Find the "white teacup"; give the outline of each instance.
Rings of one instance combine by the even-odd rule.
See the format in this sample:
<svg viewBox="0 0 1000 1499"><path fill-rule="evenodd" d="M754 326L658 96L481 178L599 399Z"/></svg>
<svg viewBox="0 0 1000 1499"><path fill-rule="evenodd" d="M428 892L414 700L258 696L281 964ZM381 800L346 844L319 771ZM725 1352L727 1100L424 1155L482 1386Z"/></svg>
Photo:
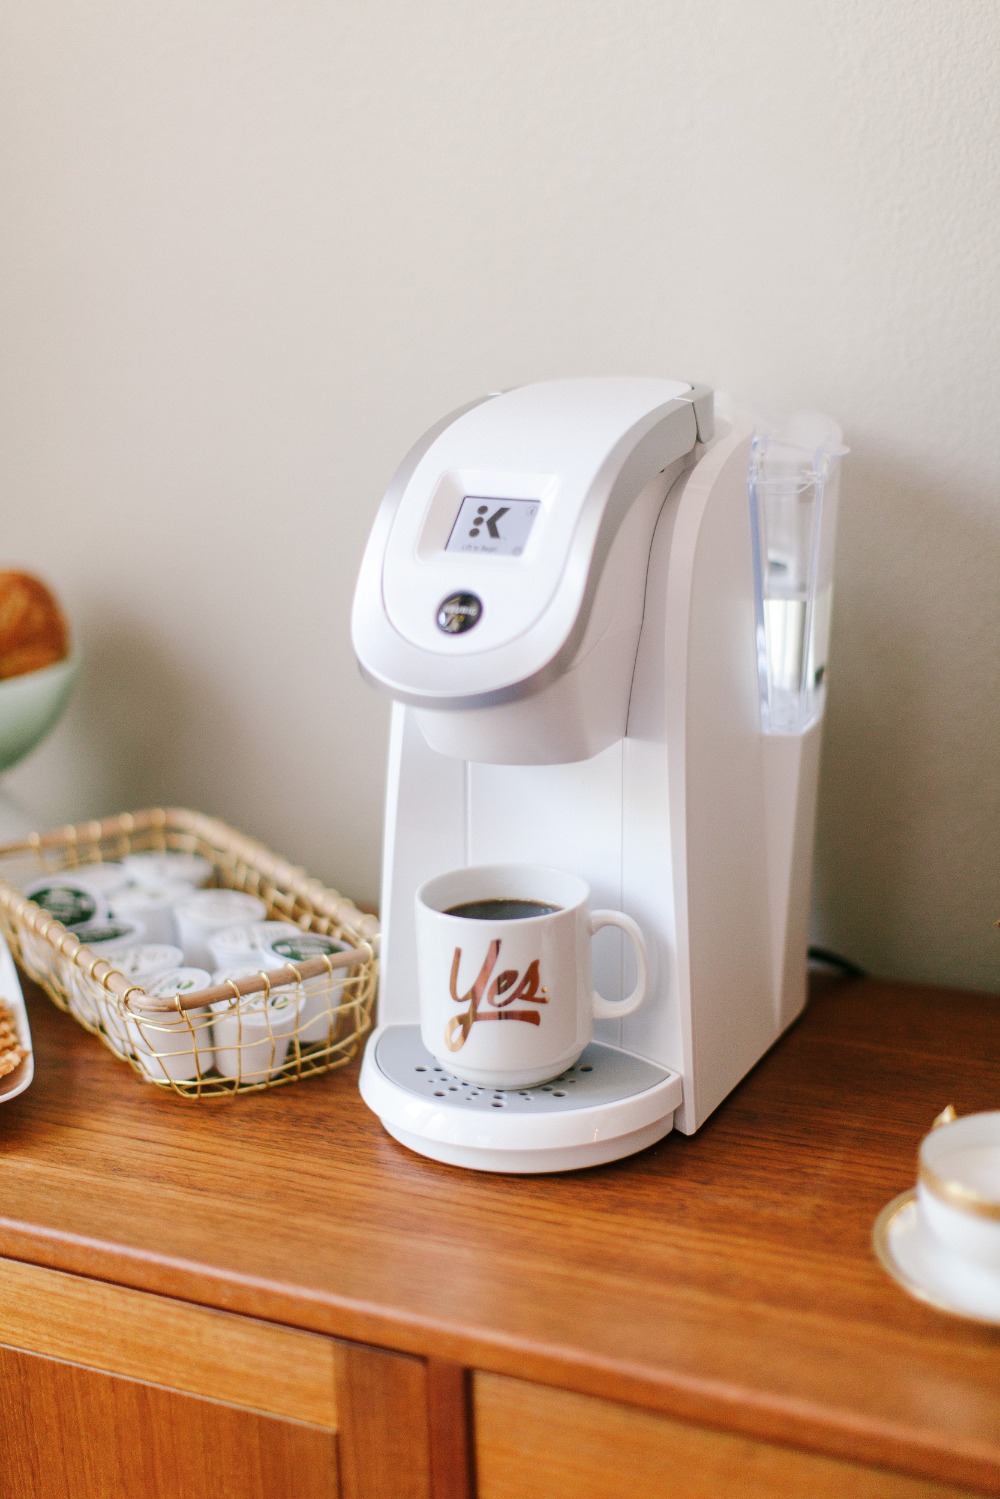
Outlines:
<svg viewBox="0 0 1000 1499"><path fill-rule="evenodd" d="M632 918L613 910L588 911L589 889L583 880L569 873L536 865L475 866L438 876L425 883L416 894L417 959L422 1041L431 1053L460 1079L502 1090L531 1087L553 1079L575 1062L591 1038L594 1018L621 1018L640 1006L648 989L648 958L642 932ZM606 925L621 928L633 943L639 976L633 993L617 1003L601 997L592 988L591 936Z"/></svg>
<svg viewBox="0 0 1000 1499"><path fill-rule="evenodd" d="M1000 1272L1000 1110L963 1116L933 1129L921 1142L917 1191L918 1212L932 1235L954 1253L991 1271Z"/></svg>

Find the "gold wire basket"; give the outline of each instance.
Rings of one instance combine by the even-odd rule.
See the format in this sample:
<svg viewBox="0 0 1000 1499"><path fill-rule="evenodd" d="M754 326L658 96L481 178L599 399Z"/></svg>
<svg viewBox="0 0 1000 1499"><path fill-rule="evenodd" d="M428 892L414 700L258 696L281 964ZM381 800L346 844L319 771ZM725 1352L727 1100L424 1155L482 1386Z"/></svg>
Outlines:
<svg viewBox="0 0 1000 1499"><path fill-rule="evenodd" d="M370 1025L377 980L378 922L348 900L214 818L184 809L153 809L44 833L0 848L0 928L20 966L45 989L51 998L146 1080L184 1097L206 1098L261 1090L325 1072L351 1061ZM209 885L259 896L272 918L342 942L343 950L190 993L154 997L113 967L113 961L99 956L19 888L40 875L66 873L81 865L117 860L130 853L175 851L201 855L213 865Z"/></svg>

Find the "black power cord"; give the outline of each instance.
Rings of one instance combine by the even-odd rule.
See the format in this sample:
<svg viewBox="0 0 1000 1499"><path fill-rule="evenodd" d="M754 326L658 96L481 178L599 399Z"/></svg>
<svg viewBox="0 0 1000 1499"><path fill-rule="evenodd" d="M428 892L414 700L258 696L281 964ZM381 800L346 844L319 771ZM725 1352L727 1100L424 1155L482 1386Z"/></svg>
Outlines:
<svg viewBox="0 0 1000 1499"><path fill-rule="evenodd" d="M808 946L808 958L810 962L837 970L847 977L858 979L867 977L867 972L859 965L841 955L824 948L816 946Z"/></svg>

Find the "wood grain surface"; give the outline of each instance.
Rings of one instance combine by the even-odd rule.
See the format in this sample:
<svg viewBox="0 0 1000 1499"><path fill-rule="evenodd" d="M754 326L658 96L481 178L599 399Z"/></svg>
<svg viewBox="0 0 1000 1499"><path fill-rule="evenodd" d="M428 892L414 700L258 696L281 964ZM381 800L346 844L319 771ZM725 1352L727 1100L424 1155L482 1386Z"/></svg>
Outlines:
<svg viewBox="0 0 1000 1499"><path fill-rule="evenodd" d="M197 1302L607 1398L746 1435L1000 1495L1000 1331L952 1318L910 1299L883 1273L870 1248L871 1223L886 1201L914 1182L917 1142L948 1101L961 1112L1000 1106L1000 1006L995 998L877 983L826 981L816 986L806 1015L692 1139L674 1135L632 1160L565 1176L516 1179L469 1173L415 1157L388 1137L358 1098L354 1068L274 1092L215 1103L182 1102L142 1083L28 985L37 1070L34 1087L0 1111L0 1253Z"/></svg>
<svg viewBox="0 0 1000 1499"><path fill-rule="evenodd" d="M336 1430L335 1345L328 1338L43 1268L17 1261L0 1260L0 1340L17 1348L280 1416Z"/></svg>
<svg viewBox="0 0 1000 1499"><path fill-rule="evenodd" d="M574 1499L621 1499L624 1494L650 1499L716 1499L723 1495L744 1499L934 1499L968 1499L969 1489L907 1476L700 1427L593 1397L531 1384L504 1376L481 1374L475 1378L476 1456L480 1499L544 1499L572 1495Z"/></svg>
<svg viewBox="0 0 1000 1499"><path fill-rule="evenodd" d="M472 1445L473 1419L470 1372L457 1364L431 1357L427 1361L427 1406L430 1464L434 1499L475 1499L476 1491Z"/></svg>
<svg viewBox="0 0 1000 1499"><path fill-rule="evenodd" d="M344 1499L433 1499L444 1499L432 1491L428 1436L426 1363L418 1358L354 1344L340 1342L336 1347L338 1402L343 1417L340 1444L340 1475Z"/></svg>
<svg viewBox="0 0 1000 1499"><path fill-rule="evenodd" d="M284 1499L336 1499L338 1492L336 1437L329 1432L26 1353L0 1347L0 1491L6 1499Z"/></svg>

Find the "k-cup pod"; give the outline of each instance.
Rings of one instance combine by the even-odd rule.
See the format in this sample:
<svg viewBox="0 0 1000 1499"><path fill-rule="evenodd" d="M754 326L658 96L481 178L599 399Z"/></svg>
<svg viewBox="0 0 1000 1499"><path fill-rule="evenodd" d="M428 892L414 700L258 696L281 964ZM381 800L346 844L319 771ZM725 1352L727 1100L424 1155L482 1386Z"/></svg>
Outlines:
<svg viewBox="0 0 1000 1499"><path fill-rule="evenodd" d="M210 935L227 927L262 920L268 915L264 901L246 893L225 889L199 890L176 905L174 911L178 940L184 951L186 962L210 970L215 966L208 943Z"/></svg>
<svg viewBox="0 0 1000 1499"><path fill-rule="evenodd" d="M212 1021L210 1011L204 1006L188 1010L156 1011L142 1009L138 1002L132 1002L127 1027L130 1045L142 1070L153 1080L190 1081L206 1073L213 1066ZM210 987L211 979L207 971L192 967L179 967L160 973L142 986L150 996L166 998L177 994L186 995Z"/></svg>
<svg viewBox="0 0 1000 1499"><path fill-rule="evenodd" d="M24 886L24 895L43 909L49 917L71 930L89 922L105 920L110 915L108 905L97 892L71 874L58 873L35 877ZM26 929L22 943L22 954L25 966L32 975L43 982L50 982L56 977L57 951L42 934Z"/></svg>
<svg viewBox="0 0 1000 1499"><path fill-rule="evenodd" d="M65 873L90 889L103 900L110 901L113 895L127 886L131 881L131 876L122 864L114 861L104 861L74 866Z"/></svg>
<svg viewBox="0 0 1000 1499"><path fill-rule="evenodd" d="M243 923L220 929L209 936L208 943L218 968L241 967L250 963L253 971L282 966L283 960L272 958L264 953L264 942L283 935L299 935L300 929L290 923L277 921L260 921L249 923Z"/></svg>
<svg viewBox="0 0 1000 1499"><path fill-rule="evenodd" d="M221 1076L243 1082L263 1082L277 1075L285 1062L290 1040L296 1029L301 1003L292 988L283 989L215 1002L212 1006L216 1069ZM235 980L248 974L226 974Z"/></svg>
<svg viewBox="0 0 1000 1499"><path fill-rule="evenodd" d="M300 985L302 1006L297 1034L300 1046L330 1040L337 1021L336 1012L339 999L335 1001L332 975L321 974ZM263 949L268 968L290 964L295 966L315 958L329 956L345 950L345 944L323 934L304 931L298 927L268 938Z"/></svg>
<svg viewBox="0 0 1000 1499"><path fill-rule="evenodd" d="M179 947L166 944L140 944L115 953L109 960L114 968L132 983L146 989L153 978L166 970L179 967L183 962L183 953ZM109 994L102 983L87 981L94 984L96 1006L102 1028L114 1051L120 1055L127 1055L131 1047L118 999Z"/></svg>
<svg viewBox="0 0 1000 1499"><path fill-rule="evenodd" d="M52 874L36 879L28 884L24 892L27 898L33 901L69 929L93 922L104 922L110 915L109 906L100 894L85 881L81 880L74 874Z"/></svg>
<svg viewBox="0 0 1000 1499"><path fill-rule="evenodd" d="M189 882L176 879L167 879L159 882L131 883L111 897L112 916L143 921L150 942L172 944L176 942L175 907L194 893L194 888Z"/></svg>
<svg viewBox="0 0 1000 1499"><path fill-rule="evenodd" d="M104 920L94 921L73 927L73 934L82 944L87 946L98 956L110 960L113 954L120 954L144 942L146 937L146 927L141 921L110 917Z"/></svg>
<svg viewBox="0 0 1000 1499"><path fill-rule="evenodd" d="M280 964L299 964L318 957L329 956L345 950L345 944L324 934L306 931L288 924L269 923L273 928L282 925L282 931L267 935L262 945L265 954L280 959Z"/></svg>
<svg viewBox="0 0 1000 1499"><path fill-rule="evenodd" d="M963 1116L933 1129L920 1144L917 1192L918 1216L937 1241L957 1256L995 1273L1000 1272L1000 1110Z"/></svg>
<svg viewBox="0 0 1000 1499"><path fill-rule="evenodd" d="M161 998L180 994L184 996L213 986L210 972L193 965L180 965L156 975L148 986L144 986L149 996Z"/></svg>
<svg viewBox="0 0 1000 1499"><path fill-rule="evenodd" d="M146 851L127 855L121 860L131 879L140 884L159 884L167 880L180 879L197 888L205 886L212 875L212 866L209 860L197 854L171 850L158 851Z"/></svg>
<svg viewBox="0 0 1000 1499"><path fill-rule="evenodd" d="M168 970L181 968L183 964L183 954L181 949L176 945L143 943L115 955L114 966L124 977L147 988L143 981L154 977Z"/></svg>
<svg viewBox="0 0 1000 1499"><path fill-rule="evenodd" d="M119 957L145 940L145 928L141 923L109 918L74 926L71 933L79 942L93 952L95 961L100 959L116 968ZM74 963L68 999L72 1012L90 1026L102 1024L106 1013L106 992L98 979ZM101 978L106 970L101 969Z"/></svg>

